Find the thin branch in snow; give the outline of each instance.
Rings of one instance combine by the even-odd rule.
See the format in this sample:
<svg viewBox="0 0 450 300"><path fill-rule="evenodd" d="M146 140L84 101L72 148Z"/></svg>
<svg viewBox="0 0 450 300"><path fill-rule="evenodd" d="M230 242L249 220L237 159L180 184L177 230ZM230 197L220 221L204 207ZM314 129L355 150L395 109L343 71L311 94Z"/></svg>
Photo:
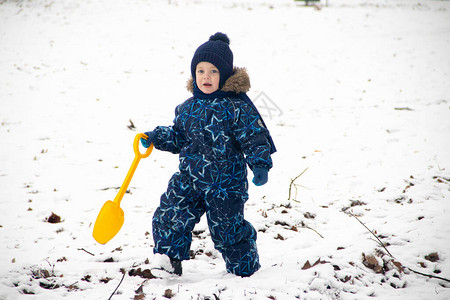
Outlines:
<svg viewBox="0 0 450 300"><path fill-rule="evenodd" d="M434 278L442 280L449 282L450 282L450 280L449 279L438 276L422 273L418 271L412 269L408 267L405 267L409 270L417 274L431 278Z"/></svg>
<svg viewBox="0 0 450 300"><path fill-rule="evenodd" d="M301 226L303 227L311 230L318 234L321 238L324 238L321 234L314 229L306 225L303 225L305 226Z"/></svg>
<svg viewBox="0 0 450 300"><path fill-rule="evenodd" d="M295 196L292 200L298 202L300 202L295 199L297 196L297 191L298 193L297 187L300 186L304 188L307 188L301 185L295 184L295 181L306 172L308 168L307 168L304 170L297 176L293 179L291 179L291 182L289 186L289 195L288 200L291 200L292 186L293 187L295 188Z"/></svg>
<svg viewBox="0 0 450 300"><path fill-rule="evenodd" d="M55 264L52 265L48 260L47 258L46 260L50 267L51 265L52 268L51 275L49 275L54 277L55 275L54 271L55 265Z"/></svg>
<svg viewBox="0 0 450 300"><path fill-rule="evenodd" d="M109 300L111 299L116 292L119 287L123 281L124 278L126 274L126 271L123 269L121 269L121 271L123 274L123 275L118 285L115 289L111 295L108 299Z"/></svg>
<svg viewBox="0 0 450 300"><path fill-rule="evenodd" d="M96 256L94 254L88 251L83 248L79 248L77 249L85 252L93 256Z"/></svg>
<svg viewBox="0 0 450 300"><path fill-rule="evenodd" d="M394 257L385 246L383 242L365 225L359 218L350 212L347 213L349 214L355 218L360 223L375 237L378 242L379 245L383 247L391 258L395 258Z"/></svg>

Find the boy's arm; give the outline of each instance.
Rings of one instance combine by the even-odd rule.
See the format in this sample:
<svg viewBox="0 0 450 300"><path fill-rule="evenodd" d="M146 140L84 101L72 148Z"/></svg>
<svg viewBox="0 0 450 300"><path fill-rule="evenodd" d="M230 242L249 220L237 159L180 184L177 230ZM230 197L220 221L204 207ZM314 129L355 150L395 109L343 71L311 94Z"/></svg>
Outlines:
<svg viewBox="0 0 450 300"><path fill-rule="evenodd" d="M271 148L268 137L269 137L269 132L263 124L259 115L256 111L244 102L237 110L237 117L235 121L236 128L235 129L235 136L246 158L246 161L252 171L253 171L257 168L262 168L268 170L272 167L272 161L270 152Z"/></svg>
<svg viewBox="0 0 450 300"><path fill-rule="evenodd" d="M184 143L184 139L177 129L173 126L160 126L156 127L154 131L156 134L155 138L154 143L155 148L159 150L172 152L172 153L176 154L180 153L182 147Z"/></svg>
<svg viewBox="0 0 450 300"><path fill-rule="evenodd" d="M159 150L171 152L175 154L179 154L185 142L184 136L176 125L176 123L178 112L178 106L175 113L174 125L168 126L159 126L155 128L154 132L156 133L154 143L155 148Z"/></svg>

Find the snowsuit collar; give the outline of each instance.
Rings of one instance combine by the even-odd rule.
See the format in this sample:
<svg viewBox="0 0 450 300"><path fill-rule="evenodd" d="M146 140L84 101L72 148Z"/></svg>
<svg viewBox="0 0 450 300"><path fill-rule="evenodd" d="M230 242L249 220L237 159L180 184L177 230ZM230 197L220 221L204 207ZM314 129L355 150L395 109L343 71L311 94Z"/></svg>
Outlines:
<svg viewBox="0 0 450 300"><path fill-rule="evenodd" d="M247 72L245 68L233 67L233 73L226 81L221 89L213 93L209 94L204 94L197 86L192 77L188 80L187 84L187 88L189 92L193 93L194 98L209 99L235 97L239 98L245 102L251 107L258 113L263 124L266 129L267 127L261 115L251 100L246 94L249 90L251 86L249 77ZM269 142L271 146L270 153L272 154L277 151L273 141L269 134Z"/></svg>

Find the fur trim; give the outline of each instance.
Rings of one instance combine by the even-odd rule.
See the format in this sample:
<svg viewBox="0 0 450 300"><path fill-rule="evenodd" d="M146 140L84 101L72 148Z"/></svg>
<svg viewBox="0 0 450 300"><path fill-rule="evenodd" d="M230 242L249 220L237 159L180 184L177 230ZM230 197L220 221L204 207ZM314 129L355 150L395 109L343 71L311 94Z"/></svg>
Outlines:
<svg viewBox="0 0 450 300"><path fill-rule="evenodd" d="M235 67L233 69L233 73L226 81L224 85L221 90L225 92L235 92L236 94L243 93L247 93L251 88L249 76L245 68ZM187 90L191 93L193 93L194 85L192 76L187 82Z"/></svg>

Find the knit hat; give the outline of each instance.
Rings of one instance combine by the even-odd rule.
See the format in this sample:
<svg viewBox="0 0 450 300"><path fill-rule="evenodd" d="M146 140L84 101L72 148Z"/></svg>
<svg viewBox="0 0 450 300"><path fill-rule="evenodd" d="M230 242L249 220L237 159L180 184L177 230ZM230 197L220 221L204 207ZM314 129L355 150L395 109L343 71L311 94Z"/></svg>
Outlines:
<svg viewBox="0 0 450 300"><path fill-rule="evenodd" d="M209 40L197 48L196 52L194 54L191 64L191 73L195 83L196 78L195 73L197 64L204 61L210 63L214 65L219 69L220 75L219 88L221 88L227 79L232 75L233 71L233 54L229 46L230 41L226 34L219 32L211 36Z"/></svg>

